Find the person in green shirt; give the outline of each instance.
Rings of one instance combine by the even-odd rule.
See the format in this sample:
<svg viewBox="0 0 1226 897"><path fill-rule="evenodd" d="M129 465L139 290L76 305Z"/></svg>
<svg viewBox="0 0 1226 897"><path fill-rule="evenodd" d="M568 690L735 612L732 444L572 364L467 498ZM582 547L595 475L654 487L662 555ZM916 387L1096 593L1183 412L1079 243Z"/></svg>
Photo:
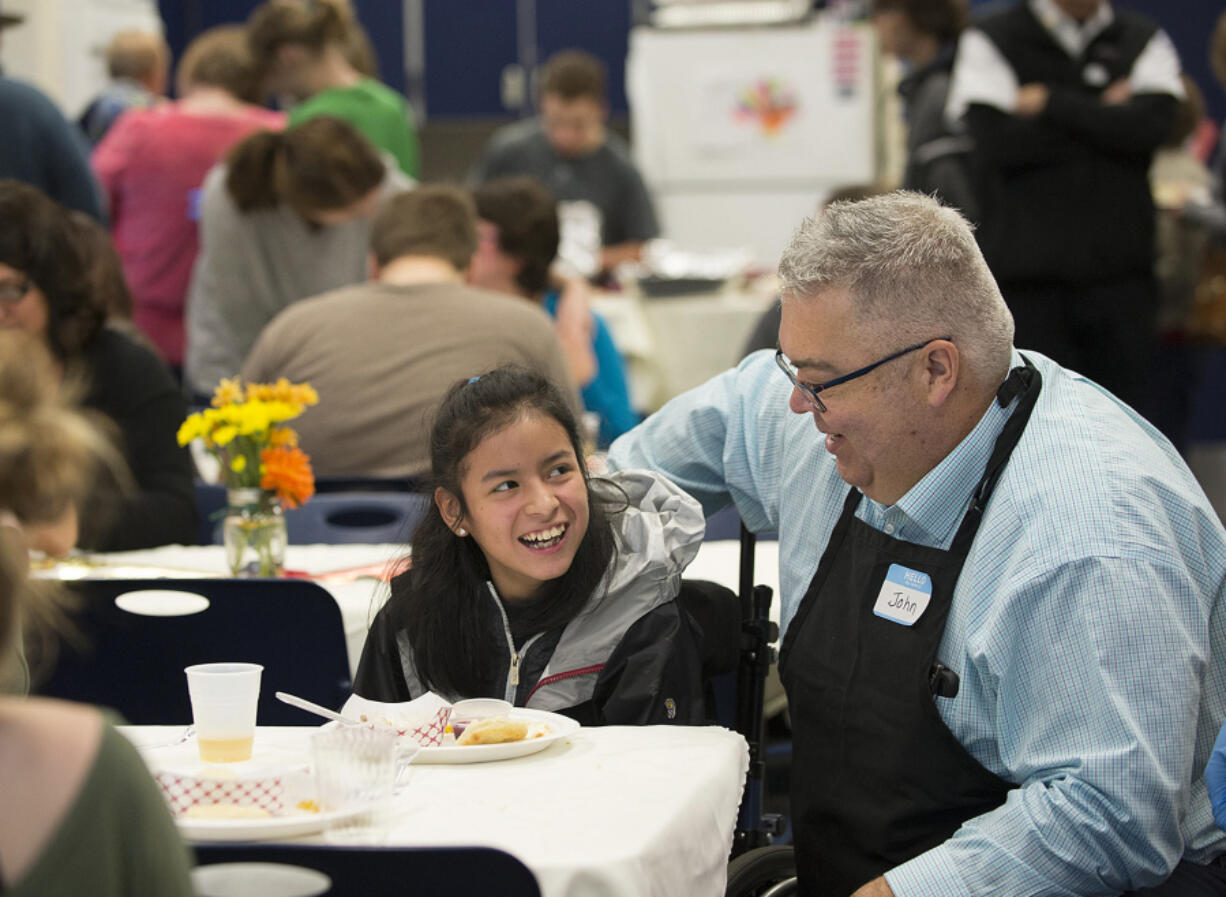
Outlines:
<svg viewBox="0 0 1226 897"><path fill-rule="evenodd" d="M356 128L379 149L393 156L404 174L420 180L420 153L412 112L405 98L371 76L373 64L369 43L347 0L319 0L309 6L299 0L268 0L254 10L248 20L248 39L252 54L262 69L264 86L270 94L289 97L296 102L290 112L290 126L323 114L342 119Z"/></svg>
<svg viewBox="0 0 1226 897"><path fill-rule="evenodd" d="M7 897L65 897L82 894L110 897L139 894L179 897L191 896L190 856L175 827L167 805L135 749L97 709L68 702L0 696L0 891ZM121 464L116 453L82 416L62 405L56 397L59 379L49 354L39 341L20 331L0 329L0 669L12 661L18 617L45 610L46 598L26 588L27 549L42 528L75 531L74 501L85 490L93 458Z"/></svg>

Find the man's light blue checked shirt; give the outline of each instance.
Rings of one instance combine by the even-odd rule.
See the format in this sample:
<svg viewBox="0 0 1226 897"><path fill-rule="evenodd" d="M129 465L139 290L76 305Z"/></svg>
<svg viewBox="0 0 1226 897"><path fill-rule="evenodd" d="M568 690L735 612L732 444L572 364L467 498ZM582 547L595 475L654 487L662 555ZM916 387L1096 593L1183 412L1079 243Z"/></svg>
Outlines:
<svg viewBox="0 0 1226 897"><path fill-rule="evenodd" d="M955 897L959 895L1106 895L1162 881L1181 857L1203 862L1226 850L1226 835L1214 825L1202 772L1226 709L1226 601L1226 531L1178 454L1154 428L1099 387L1036 353L1026 352L1044 379L1035 411L994 493L958 584L938 658L962 678L956 699L936 698L944 722L977 760L996 774L1019 785L1001 808L966 822L949 841L886 874L898 897ZM767 350L673 401L611 447L612 467L660 470L701 501L708 515L733 500L751 530L779 532L782 621L790 621L810 581L848 493L810 415L794 415L787 407L790 386ZM892 507L862 500L857 516L880 530L921 545L948 548L1009 410L994 403L966 439Z"/></svg>

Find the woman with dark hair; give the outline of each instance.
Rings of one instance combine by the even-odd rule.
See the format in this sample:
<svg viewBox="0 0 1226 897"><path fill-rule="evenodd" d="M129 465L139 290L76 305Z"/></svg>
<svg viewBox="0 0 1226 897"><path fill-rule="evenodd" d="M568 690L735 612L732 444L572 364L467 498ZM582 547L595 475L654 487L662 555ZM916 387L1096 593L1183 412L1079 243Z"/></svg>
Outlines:
<svg viewBox="0 0 1226 897"><path fill-rule="evenodd" d="M0 696L0 862L0 894L13 895L89 894L104 897L139 894L187 897L193 893L189 877L189 853L181 841L164 800L135 749L97 709L61 701ZM89 486L91 466L122 463L82 416L62 404L56 384L57 373L47 351L35 338L19 333L0 333L0 672L19 664L21 623L55 616L45 582L37 592L27 580L28 549L41 546L39 530L71 528L74 503Z"/></svg>
<svg viewBox="0 0 1226 897"><path fill-rule="evenodd" d="M81 510L81 546L96 550L124 550L195 541L197 528L192 463L187 452L176 444L176 432L185 414L185 404L170 372L152 351L107 323L109 295L97 288L96 263L90 244L64 208L37 189L16 181L0 179L0 328L24 330L43 341L54 357L66 382L83 385L83 406L101 412L117 426L126 460L134 475L137 489L111 501L105 488L96 489Z"/></svg>
<svg viewBox="0 0 1226 897"><path fill-rule="evenodd" d="M373 52L348 0L268 0L254 9L247 22L249 45L265 77L265 86L271 93L288 95L299 102L290 111L291 127L323 114L342 119L357 129L378 148L394 157L402 172L413 178L420 177L420 153L411 111L405 98L375 79Z"/></svg>
<svg viewBox="0 0 1226 897"><path fill-rule="evenodd" d="M235 376L263 327L292 302L365 280L370 221L381 199L410 184L397 170L385 167L376 150L354 129L338 119L319 117L282 132L265 131L250 136L231 151L225 163L214 168L206 178L203 193L200 231L201 251L190 284L187 307L186 379L197 394L210 394L222 378Z"/></svg>
<svg viewBox="0 0 1226 897"><path fill-rule="evenodd" d="M136 324L151 338L172 368L183 366L183 321L185 300L192 267L198 251L199 191L208 172L234 144L257 130L283 128L286 116L255 106L255 72L244 30L238 26L221 26L205 31L189 44L176 70L177 100L123 114L92 153L91 165L107 196L114 242L134 298Z"/></svg>
<svg viewBox="0 0 1226 897"><path fill-rule="evenodd" d="M412 567L392 581L392 597L374 620L355 678L355 692L371 700L406 701L431 690L445 698L499 697L521 706L564 713L585 724L699 723L704 717L700 657L690 618L677 601L682 570L695 556L705 527L698 503L662 477L646 471L623 471L607 481L591 480L583 464L577 423L565 399L544 377L514 368L500 368L454 385L441 405L431 436L433 504L412 537Z"/></svg>

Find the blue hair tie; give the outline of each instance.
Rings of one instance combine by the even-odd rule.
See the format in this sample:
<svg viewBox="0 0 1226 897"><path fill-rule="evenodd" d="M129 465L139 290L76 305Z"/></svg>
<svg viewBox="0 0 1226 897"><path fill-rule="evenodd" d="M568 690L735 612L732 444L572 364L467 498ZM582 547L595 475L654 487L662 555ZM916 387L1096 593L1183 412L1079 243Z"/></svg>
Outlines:
<svg viewBox="0 0 1226 897"><path fill-rule="evenodd" d="M476 382L477 382L480 378L479 374L478 376L474 376L470 378L467 382L468 384L472 384Z"/></svg>

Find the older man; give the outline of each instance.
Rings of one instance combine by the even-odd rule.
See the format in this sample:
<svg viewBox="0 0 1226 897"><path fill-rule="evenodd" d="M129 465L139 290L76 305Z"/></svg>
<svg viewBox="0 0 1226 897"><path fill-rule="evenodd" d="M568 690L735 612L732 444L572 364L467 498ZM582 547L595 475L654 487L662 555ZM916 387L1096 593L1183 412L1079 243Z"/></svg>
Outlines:
<svg viewBox="0 0 1226 897"><path fill-rule="evenodd" d="M1042 356L1012 348L1012 318L963 218L924 195L897 193L829 207L803 225L779 264L785 287L779 353L762 352L672 403L612 446L613 465L662 470L712 511L732 500L751 529L779 531L784 640L780 665L793 719L792 808L802 886L815 895L1115 894L1171 880L1162 893L1226 893L1225 834L1214 826L1202 773L1226 706L1225 531L1179 456L1155 429L1108 393Z"/></svg>

